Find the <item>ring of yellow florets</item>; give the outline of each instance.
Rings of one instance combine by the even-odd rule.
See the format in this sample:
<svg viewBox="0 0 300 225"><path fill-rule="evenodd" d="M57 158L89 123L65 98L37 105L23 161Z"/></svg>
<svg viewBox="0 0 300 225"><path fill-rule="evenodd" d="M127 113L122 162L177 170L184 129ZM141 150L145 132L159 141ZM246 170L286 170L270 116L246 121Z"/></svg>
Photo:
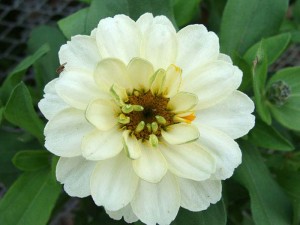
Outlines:
<svg viewBox="0 0 300 225"><path fill-rule="evenodd" d="M151 91L144 92L135 90L132 95L128 95L128 101L125 101L126 105L122 107L122 112L119 116L119 118L124 118L124 120L119 120L122 129L130 130L132 134L134 134L137 139L145 140L149 140L151 134L157 137L161 137L161 130L170 125L175 123L173 119L175 114L168 110L167 105L170 99L164 97L152 94Z"/></svg>

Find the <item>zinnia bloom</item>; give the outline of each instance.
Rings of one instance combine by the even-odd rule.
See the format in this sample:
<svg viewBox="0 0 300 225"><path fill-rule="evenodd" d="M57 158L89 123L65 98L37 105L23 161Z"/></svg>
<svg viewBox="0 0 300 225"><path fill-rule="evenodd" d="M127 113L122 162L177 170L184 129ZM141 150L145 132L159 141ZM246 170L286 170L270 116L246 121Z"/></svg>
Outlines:
<svg viewBox="0 0 300 225"><path fill-rule="evenodd" d="M57 180L63 184L66 192L71 196L84 197L91 195L97 206L103 206L111 218L118 219L124 218L128 223L140 220L148 225L169 224L175 219L180 206L191 211L202 211L221 199L221 181L232 176L234 170L241 162L241 152L238 145L234 140L244 135L254 126L253 103L246 95L237 90L242 80L242 71L232 64L231 58L219 52L219 40L215 33L209 31L202 25L190 25L177 32L170 21L164 16L153 16L148 13L141 16L136 22L124 15L117 15L113 18L106 18L100 21L97 28L92 31L91 35L77 35L60 48L59 55L60 63L65 64L65 68L57 78L46 85L44 98L39 102L39 108L48 120L44 133L46 137L45 146L51 152L60 157L56 170Z"/></svg>

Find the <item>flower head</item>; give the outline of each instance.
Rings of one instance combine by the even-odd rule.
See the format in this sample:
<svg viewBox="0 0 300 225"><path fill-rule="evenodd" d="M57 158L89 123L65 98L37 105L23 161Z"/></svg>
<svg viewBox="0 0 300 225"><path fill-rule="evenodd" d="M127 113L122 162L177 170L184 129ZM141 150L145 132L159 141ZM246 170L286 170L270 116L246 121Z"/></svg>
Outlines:
<svg viewBox="0 0 300 225"><path fill-rule="evenodd" d="M242 79L242 72L233 64L228 56L220 53L218 37L201 25L190 25L177 32L169 20L163 16L154 17L148 13L141 16L136 22L123 14L101 20L90 36L82 35L75 36L66 44L62 46L59 52L60 63L65 67L58 78L50 82L45 88L45 94L38 106L49 121L45 128L46 148L56 155L60 156L56 171L57 180L64 184L65 191L72 196L83 197L91 195L96 204L104 207L110 217L131 222L138 220L150 225L159 224L170 224L175 218L180 206L192 211L201 211L221 199L221 181L230 177L235 169L241 162L241 152L238 145L234 140L244 135L254 126L253 103L245 94L237 91Z"/></svg>

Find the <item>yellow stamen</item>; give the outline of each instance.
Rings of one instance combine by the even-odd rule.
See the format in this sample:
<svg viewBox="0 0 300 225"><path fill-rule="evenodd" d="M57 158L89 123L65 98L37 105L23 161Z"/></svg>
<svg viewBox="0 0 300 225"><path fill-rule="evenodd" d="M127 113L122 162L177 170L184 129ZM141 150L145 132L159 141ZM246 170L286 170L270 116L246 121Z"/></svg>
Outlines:
<svg viewBox="0 0 300 225"><path fill-rule="evenodd" d="M138 134L140 132L144 129L145 125L145 122L143 121L141 121L137 126L135 130Z"/></svg>
<svg viewBox="0 0 300 225"><path fill-rule="evenodd" d="M149 141L152 146L153 147L157 147L159 142L157 136L153 134L150 134L149 137Z"/></svg>
<svg viewBox="0 0 300 225"><path fill-rule="evenodd" d="M183 117L181 117L189 121L188 123L191 123L196 117L195 113L191 113L190 115Z"/></svg>
<svg viewBox="0 0 300 225"><path fill-rule="evenodd" d="M158 131L158 124L156 122L152 122L151 124L152 132L155 133Z"/></svg>
<svg viewBox="0 0 300 225"><path fill-rule="evenodd" d="M192 113L187 115L186 114L183 116L177 116L179 115L174 116L174 121L177 122L184 122L190 124L196 117L195 113L194 112L190 112Z"/></svg>
<svg viewBox="0 0 300 225"><path fill-rule="evenodd" d="M118 122L122 124L126 124L130 123L130 117L125 116L124 114L120 114L118 118Z"/></svg>

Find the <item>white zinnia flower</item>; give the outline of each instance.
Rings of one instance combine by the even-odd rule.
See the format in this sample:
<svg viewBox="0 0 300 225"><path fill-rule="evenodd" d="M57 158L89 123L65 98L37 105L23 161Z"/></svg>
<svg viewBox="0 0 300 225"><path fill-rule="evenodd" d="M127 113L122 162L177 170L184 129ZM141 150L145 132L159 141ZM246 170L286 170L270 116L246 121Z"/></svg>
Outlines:
<svg viewBox="0 0 300 225"><path fill-rule="evenodd" d="M175 219L180 206L192 211L202 211L221 199L221 181L232 176L234 170L241 162L241 152L238 145L234 140L244 135L254 126L253 103L245 94L237 91L242 79L242 71L233 65L229 57L220 53L218 37L201 25L190 25L177 32L169 20L164 16L154 17L148 13L141 16L136 22L123 14L101 20L90 36L82 35L75 36L66 44L62 46L59 52L60 64L66 63L64 71L46 86L44 98L39 102L39 108L49 121L45 128L46 148L56 155L60 156L56 171L57 180L64 184L65 191L71 196L84 197L91 195L97 205L103 206L111 218L118 219L124 218L128 223L140 220L148 225L169 224Z"/></svg>

